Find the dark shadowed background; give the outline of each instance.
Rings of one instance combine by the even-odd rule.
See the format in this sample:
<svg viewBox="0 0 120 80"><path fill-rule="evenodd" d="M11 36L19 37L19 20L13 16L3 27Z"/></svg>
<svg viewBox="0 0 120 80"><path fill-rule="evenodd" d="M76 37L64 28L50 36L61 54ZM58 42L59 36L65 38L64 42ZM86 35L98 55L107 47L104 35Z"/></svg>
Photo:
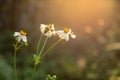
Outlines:
<svg viewBox="0 0 120 80"><path fill-rule="evenodd" d="M17 74L20 80L30 80L31 75L33 67L33 62L32 57L35 52L37 43L40 35L39 27L41 23L47 24L51 23L55 24L56 29L62 29L65 27L70 27L77 36L76 40L71 39L67 42L63 40L57 47L53 49L49 55L45 56L40 65L39 65L35 74L35 80L44 80L47 74L57 74L57 80L120 80L120 0L0 0L0 80L13 80L13 52L14 48L12 46L15 42L13 35L15 31L23 30L27 32L28 42L29 45L18 52L17 57ZM47 48L56 41L56 38L51 37L49 40L46 47Z"/></svg>

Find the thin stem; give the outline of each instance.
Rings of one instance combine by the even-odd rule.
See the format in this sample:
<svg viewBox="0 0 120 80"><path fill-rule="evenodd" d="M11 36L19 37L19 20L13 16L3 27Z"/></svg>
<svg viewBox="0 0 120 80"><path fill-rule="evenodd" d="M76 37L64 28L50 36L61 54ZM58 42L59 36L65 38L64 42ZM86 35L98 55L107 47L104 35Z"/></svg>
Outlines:
<svg viewBox="0 0 120 80"><path fill-rule="evenodd" d="M47 55L49 51L55 47L61 40L60 38L59 40L52 45L41 57L42 58L46 55Z"/></svg>
<svg viewBox="0 0 120 80"><path fill-rule="evenodd" d="M36 55L38 54L41 42L43 35L42 33L38 42L37 48Z"/></svg>
<svg viewBox="0 0 120 80"><path fill-rule="evenodd" d="M20 50L23 45L24 44L22 44L18 46L17 47L17 51L19 48Z"/></svg>
<svg viewBox="0 0 120 80"><path fill-rule="evenodd" d="M17 80L17 76L16 69L16 55L18 48L17 49L18 43L17 41L15 45L14 48L15 46L14 55L14 80Z"/></svg>
<svg viewBox="0 0 120 80"><path fill-rule="evenodd" d="M32 74L32 76L31 80L34 80L34 74L37 66L38 65L34 64L34 68Z"/></svg>
<svg viewBox="0 0 120 80"><path fill-rule="evenodd" d="M42 34L39 39L37 46L36 53L37 56L38 54L41 42L43 35L44 34ZM34 64L34 68L32 74L31 80L34 80L34 75L37 65L38 64Z"/></svg>
<svg viewBox="0 0 120 80"><path fill-rule="evenodd" d="M41 55L44 49L48 39L48 37L46 37L45 41L39 54L39 57Z"/></svg>

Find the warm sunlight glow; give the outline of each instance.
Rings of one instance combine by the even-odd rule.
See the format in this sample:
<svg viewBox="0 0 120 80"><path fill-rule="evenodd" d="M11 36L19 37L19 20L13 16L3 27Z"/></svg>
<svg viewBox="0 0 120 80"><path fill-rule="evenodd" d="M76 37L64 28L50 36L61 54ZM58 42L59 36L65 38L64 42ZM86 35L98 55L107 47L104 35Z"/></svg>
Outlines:
<svg viewBox="0 0 120 80"><path fill-rule="evenodd" d="M34 4L36 11L37 9L37 14L35 14L36 18L36 24L39 24L39 22L46 23L52 23L57 24L61 26L62 25L69 26L69 25L75 29L80 35L82 35L85 33L79 33L85 30L85 32L90 33L95 30L99 30L100 28L98 27L102 27L103 29L101 30L104 30L107 25L109 25L113 19L115 10L115 1L113 0L56 0L42 1L38 1L36 0L36 3L34 0ZM85 27L86 25L91 26L93 27L89 28L91 27ZM31 0L31 4L33 4L33 0ZM95 27L97 28L92 28Z"/></svg>
<svg viewBox="0 0 120 80"><path fill-rule="evenodd" d="M99 26L103 26L105 23L103 19L98 19L98 24Z"/></svg>
<svg viewBox="0 0 120 80"><path fill-rule="evenodd" d="M86 33L92 33L93 29L91 28L93 27L87 26L86 25L84 29Z"/></svg>

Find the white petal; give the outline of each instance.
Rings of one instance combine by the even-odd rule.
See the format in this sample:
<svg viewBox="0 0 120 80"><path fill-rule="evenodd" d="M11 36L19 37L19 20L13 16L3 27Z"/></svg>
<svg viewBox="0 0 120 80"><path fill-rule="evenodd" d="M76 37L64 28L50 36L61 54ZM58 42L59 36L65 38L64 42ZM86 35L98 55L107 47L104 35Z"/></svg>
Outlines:
<svg viewBox="0 0 120 80"><path fill-rule="evenodd" d="M54 30L55 30L54 25L55 24L51 24L51 29Z"/></svg>
<svg viewBox="0 0 120 80"><path fill-rule="evenodd" d="M27 43L27 40L26 36L22 36L21 35L22 41Z"/></svg>
<svg viewBox="0 0 120 80"><path fill-rule="evenodd" d="M45 24L41 24L40 28L45 28L47 26Z"/></svg>
<svg viewBox="0 0 120 80"><path fill-rule="evenodd" d="M74 40L76 37L76 35L72 34L71 35L71 36Z"/></svg>
<svg viewBox="0 0 120 80"><path fill-rule="evenodd" d="M58 30L60 31L56 31L56 33L59 37L60 39L64 39L64 31L62 30Z"/></svg>
<svg viewBox="0 0 120 80"><path fill-rule="evenodd" d="M58 31L56 31L56 34L60 37L58 38L63 39L67 41L69 40L69 34L68 33L64 33L64 31L62 30Z"/></svg>
<svg viewBox="0 0 120 80"><path fill-rule="evenodd" d="M65 34L64 37L67 42L69 39L69 34Z"/></svg>
<svg viewBox="0 0 120 80"><path fill-rule="evenodd" d="M44 34L46 26L45 24L41 24L40 29L40 30L42 33L43 34Z"/></svg>
<svg viewBox="0 0 120 80"><path fill-rule="evenodd" d="M19 43L22 39L21 35L17 37L16 38Z"/></svg>
<svg viewBox="0 0 120 80"><path fill-rule="evenodd" d="M21 34L19 32L15 32L13 36L16 37L16 36L20 36Z"/></svg>
<svg viewBox="0 0 120 80"><path fill-rule="evenodd" d="M52 34L55 35L56 35L56 31L52 31Z"/></svg>
<svg viewBox="0 0 120 80"><path fill-rule="evenodd" d="M72 31L71 30L70 28L68 34L71 34Z"/></svg>
<svg viewBox="0 0 120 80"><path fill-rule="evenodd" d="M55 34L59 35L64 33L64 31L63 30L59 30L55 32L57 33Z"/></svg>
<svg viewBox="0 0 120 80"><path fill-rule="evenodd" d="M48 31L48 32L44 34L45 36L50 37L52 36L52 32L50 31Z"/></svg>
<svg viewBox="0 0 120 80"><path fill-rule="evenodd" d="M43 35L45 31L45 28L42 28L41 31Z"/></svg>

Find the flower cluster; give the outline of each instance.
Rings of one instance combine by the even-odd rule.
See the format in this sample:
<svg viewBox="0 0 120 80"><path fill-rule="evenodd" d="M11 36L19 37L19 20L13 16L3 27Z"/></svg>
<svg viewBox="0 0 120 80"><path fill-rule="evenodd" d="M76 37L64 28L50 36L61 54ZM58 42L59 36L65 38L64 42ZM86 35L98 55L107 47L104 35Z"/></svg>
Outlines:
<svg viewBox="0 0 120 80"><path fill-rule="evenodd" d="M68 41L70 36L71 38L75 39L76 38L76 34L75 36L71 29L66 27L62 30L59 30L55 31L54 24L50 24L44 25L46 24L42 24L41 23L40 28L41 33L48 37L51 37L52 35L56 35L61 39ZM15 32L13 36L15 37L18 42L23 42L27 43L27 36L26 38L27 33L22 30L19 32Z"/></svg>
<svg viewBox="0 0 120 80"><path fill-rule="evenodd" d="M36 52L33 56L34 62L34 66L33 73L31 77L32 80L34 80L34 72L37 66L41 61L42 58L47 54L48 54L49 51L53 48L62 40L69 41L70 37L71 38L75 39L76 38L76 34L75 36L71 29L66 27L62 30L55 30L54 24L46 24L48 25L44 24L41 24L39 30L40 28L40 30L42 34L39 41L38 40L38 45L36 51ZM17 80L16 69L16 54L19 49L23 46L26 46L27 44L27 36L26 38L27 33L22 30L19 32L15 32L13 36L14 36L16 40L16 44L14 44L14 80ZM48 38L52 37L53 36L58 36L59 38L59 40L52 44L53 45L49 47L51 48L49 48L43 53L45 46L47 42ZM56 76L52 76L48 75L46 79L47 80L56 80ZM43 38L44 39L45 39L43 43L42 47L40 50L41 41L43 41L42 38L43 34L46 38L47 39Z"/></svg>
<svg viewBox="0 0 120 80"><path fill-rule="evenodd" d="M38 41L38 47L36 53L37 54L34 54L33 58L35 62L36 65L40 63L42 61L40 61L42 57L46 55L50 50L58 44L58 42L60 42L62 40L68 41L70 37L74 39L76 38L76 34L75 36L71 29L66 27L62 30L57 30L56 32L54 25L55 24L46 24L48 25L44 24L41 24L39 30L40 28L40 30L42 34L42 35L46 36L46 39L45 39L41 49L39 52L39 49L40 44L41 40L41 37L39 41L40 41L39 43ZM48 50L43 53L45 54L42 54L43 51L47 42L48 38L52 37L53 36L58 36L60 39L51 46Z"/></svg>
<svg viewBox="0 0 120 80"><path fill-rule="evenodd" d="M62 30L55 31L54 24L44 25L46 24L41 24L40 29L41 33L48 37L51 37L52 35L56 35L61 39L68 41L70 36L72 38L75 39L76 37L76 35L74 35L71 29L66 27Z"/></svg>

